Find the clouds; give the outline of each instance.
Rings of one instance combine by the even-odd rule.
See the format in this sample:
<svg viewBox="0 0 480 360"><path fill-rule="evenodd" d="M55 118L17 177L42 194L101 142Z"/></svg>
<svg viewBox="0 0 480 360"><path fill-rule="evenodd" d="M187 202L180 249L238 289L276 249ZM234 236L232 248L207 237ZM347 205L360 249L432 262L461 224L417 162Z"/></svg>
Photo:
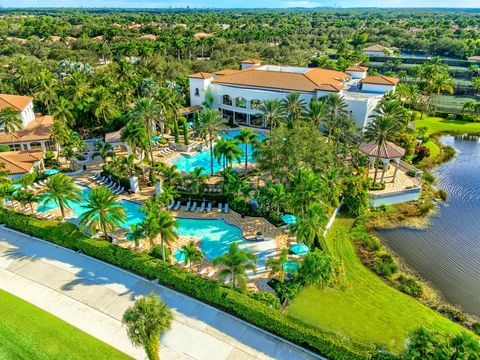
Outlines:
<svg viewBox="0 0 480 360"><path fill-rule="evenodd" d="M154 8L177 7L184 7L189 6L203 8L207 7L226 8L252 8L256 7L269 8L279 8L302 7L306 8L332 6L351 7L457 7L480 7L480 2L477 0L457 0L455 3L450 0L388 0L381 2L377 0L283 0L277 1L273 0L213 0L168 0L164 1L148 0L57 0L0 0L1 5L5 7L112 7L135 8Z"/></svg>

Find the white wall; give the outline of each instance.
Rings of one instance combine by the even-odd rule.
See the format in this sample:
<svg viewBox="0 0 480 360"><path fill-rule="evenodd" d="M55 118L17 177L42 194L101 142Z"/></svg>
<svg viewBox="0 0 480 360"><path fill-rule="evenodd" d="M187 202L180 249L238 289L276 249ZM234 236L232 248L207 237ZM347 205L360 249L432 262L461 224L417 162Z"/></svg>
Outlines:
<svg viewBox="0 0 480 360"><path fill-rule="evenodd" d="M241 68L242 70L247 69L253 66L257 66L261 64L259 63L252 64L248 63L241 63Z"/></svg>
<svg viewBox="0 0 480 360"><path fill-rule="evenodd" d="M190 97L191 105L200 105L204 102L205 98L205 92L208 88L210 84L213 79L213 77L208 79L203 79L191 78L189 79L190 89ZM196 89L200 90L199 91L199 95L197 97L196 93Z"/></svg>
<svg viewBox="0 0 480 360"><path fill-rule="evenodd" d="M367 72L357 71L350 71L346 70L348 71L344 71L352 77L352 79L362 79L366 77L367 76Z"/></svg>
<svg viewBox="0 0 480 360"><path fill-rule="evenodd" d="M365 54L369 56L373 56L382 57L386 56L385 52L381 51L364 51ZM391 51L387 53L387 56L391 56L393 53L393 51Z"/></svg>
<svg viewBox="0 0 480 360"><path fill-rule="evenodd" d="M380 100L380 98L357 99L351 98L344 98L347 105L347 110L352 113L350 114L355 121L355 125L357 129L363 129L373 120L369 117L373 114L375 108Z"/></svg>
<svg viewBox="0 0 480 360"><path fill-rule="evenodd" d="M362 83L362 91L372 92L381 93L385 93L391 91L395 91L396 87L395 85L384 85L374 84Z"/></svg>
<svg viewBox="0 0 480 360"><path fill-rule="evenodd" d="M27 127L35 118L33 106L33 103L31 102L20 112L19 116L22 122L22 127L23 129Z"/></svg>

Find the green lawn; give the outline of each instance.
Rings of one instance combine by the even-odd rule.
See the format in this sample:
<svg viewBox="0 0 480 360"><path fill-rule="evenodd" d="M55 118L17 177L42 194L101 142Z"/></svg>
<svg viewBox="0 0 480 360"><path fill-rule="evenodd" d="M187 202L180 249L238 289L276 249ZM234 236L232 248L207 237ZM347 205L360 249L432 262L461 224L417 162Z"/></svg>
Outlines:
<svg viewBox="0 0 480 360"><path fill-rule="evenodd" d="M424 127L428 127L430 134L439 133L447 133L458 134L469 133L471 134L476 133L480 134L480 122L472 122L460 120L454 120L446 119L438 117L433 117L424 115L423 119L414 121L417 128Z"/></svg>
<svg viewBox="0 0 480 360"><path fill-rule="evenodd" d="M48 313L10 294L0 290L0 359L27 359L31 360L38 359L46 360L55 359L61 360L74 359L130 359L130 357Z"/></svg>
<svg viewBox="0 0 480 360"><path fill-rule="evenodd" d="M391 351L397 353L403 349L405 340L409 334L422 325L432 328L444 334L457 332L463 329L420 303L414 299L396 290L385 283L362 264L357 256L349 235L353 220L339 217L327 236L327 243L333 254L342 260L345 268L346 290L340 290L328 288L322 290L315 287L304 288L287 310L289 314L306 322L351 338L364 343L375 343L387 348Z"/></svg>

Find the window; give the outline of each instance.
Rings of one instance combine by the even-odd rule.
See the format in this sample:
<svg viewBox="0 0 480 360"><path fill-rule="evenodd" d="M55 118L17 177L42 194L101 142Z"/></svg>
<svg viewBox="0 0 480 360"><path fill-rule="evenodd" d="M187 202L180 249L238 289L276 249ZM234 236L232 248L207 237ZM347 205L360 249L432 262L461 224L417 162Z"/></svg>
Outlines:
<svg viewBox="0 0 480 360"><path fill-rule="evenodd" d="M234 105L233 104L233 99L228 95L223 95L222 100L222 104L230 106Z"/></svg>
<svg viewBox="0 0 480 360"><path fill-rule="evenodd" d="M195 96L200 96L200 93L199 88L196 88L195 91Z"/></svg>
<svg viewBox="0 0 480 360"><path fill-rule="evenodd" d="M264 120L262 115L260 114L254 114L256 115L251 115L251 118L250 125L254 127L263 127L264 125Z"/></svg>
<svg viewBox="0 0 480 360"><path fill-rule="evenodd" d="M261 105L261 101L255 99L250 101L250 107L253 109L258 109Z"/></svg>
<svg viewBox="0 0 480 360"><path fill-rule="evenodd" d="M12 151L18 151L22 150L21 145L19 144L12 144L10 145L9 145Z"/></svg>
<svg viewBox="0 0 480 360"><path fill-rule="evenodd" d="M237 97L235 100L235 106L238 107L242 108L246 108L246 101L245 99L241 97Z"/></svg>
<svg viewBox="0 0 480 360"><path fill-rule="evenodd" d="M41 149L41 143L37 142L32 142L30 145L31 150L34 150Z"/></svg>

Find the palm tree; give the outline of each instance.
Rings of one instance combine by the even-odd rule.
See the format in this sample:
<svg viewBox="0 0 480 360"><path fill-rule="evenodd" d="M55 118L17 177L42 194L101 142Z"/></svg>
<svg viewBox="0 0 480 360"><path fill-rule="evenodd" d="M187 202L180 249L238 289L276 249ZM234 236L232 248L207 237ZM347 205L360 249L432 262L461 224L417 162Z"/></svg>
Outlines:
<svg viewBox="0 0 480 360"><path fill-rule="evenodd" d="M118 195L114 194L111 190L103 186L94 188L89 192L85 204L81 207L86 210L80 217L79 223L82 228L88 228L89 233L102 231L105 240L109 240L109 234L126 221L127 217L125 213L126 208L119 203L118 202Z"/></svg>
<svg viewBox="0 0 480 360"><path fill-rule="evenodd" d="M318 241L323 251L328 253L328 249L325 242L323 235L328 218L327 213L323 206L318 203L313 203L308 208L304 217L297 219L297 223L294 227L294 231L298 241L306 244L310 246L314 245L315 241Z"/></svg>
<svg viewBox="0 0 480 360"><path fill-rule="evenodd" d="M205 174L203 174L204 168L202 167L195 167L192 172L185 176L185 180L187 180L190 186L191 192L196 195L200 193L200 189L207 179L208 176Z"/></svg>
<svg viewBox="0 0 480 360"><path fill-rule="evenodd" d="M281 208L285 206L287 198L287 194L285 190L285 188L283 184L279 183L280 184L275 184L271 186L268 188L268 192L270 197L272 206L274 206L276 212L279 213Z"/></svg>
<svg viewBox="0 0 480 360"><path fill-rule="evenodd" d="M161 171L162 176L163 174L163 182L165 186L172 186L177 184L182 178L181 174L177 171L177 166L175 165L169 166L171 167L165 166Z"/></svg>
<svg viewBox="0 0 480 360"><path fill-rule="evenodd" d="M225 125L224 120L220 111L212 109L204 109L200 115L195 127L195 132L205 140L209 143L210 153L211 173L212 177L214 173L214 164L213 143L217 137L217 135L225 130Z"/></svg>
<svg viewBox="0 0 480 360"><path fill-rule="evenodd" d="M310 101L310 102L306 116L310 119L308 120L312 121L319 129L322 123L323 124L329 113L329 110L327 105L325 101L321 101L314 98Z"/></svg>
<svg viewBox="0 0 480 360"><path fill-rule="evenodd" d="M13 133L22 128L22 121L20 117L18 112L12 108L6 107L0 111L0 127L3 127L3 131L7 134ZM16 137L12 137L14 143L15 138Z"/></svg>
<svg viewBox="0 0 480 360"><path fill-rule="evenodd" d="M223 170L225 169L226 165L225 157L224 155L226 151L227 143L227 139L222 137L217 140L217 141L214 148L214 156L217 161L221 164Z"/></svg>
<svg viewBox="0 0 480 360"><path fill-rule="evenodd" d="M247 171L248 161L248 151L249 145L251 145L253 149L258 144L258 140L259 134L252 129L250 128L241 128L239 134L234 137L240 142L238 143L245 145L245 172Z"/></svg>
<svg viewBox="0 0 480 360"><path fill-rule="evenodd" d="M137 120L133 120L128 122L121 132L121 140L128 145L132 152L135 153L137 148L143 149L147 149L149 141L148 142L148 137L145 125L143 122Z"/></svg>
<svg viewBox="0 0 480 360"><path fill-rule="evenodd" d="M13 193L13 199L17 201L21 204L22 208L24 209L26 205L30 205L31 214L33 215L34 212L33 207L33 203L35 203L37 199L37 197L33 191L26 190L22 189L18 190Z"/></svg>
<svg viewBox="0 0 480 360"><path fill-rule="evenodd" d="M42 195L42 201L44 205L49 202L53 202L60 207L61 213L63 220L65 217L65 209L71 209L71 202L78 202L83 199L80 197L81 189L76 186L72 178L66 175L59 173L49 177L45 185L45 189Z"/></svg>
<svg viewBox="0 0 480 360"><path fill-rule="evenodd" d="M136 117L144 122L147 134L148 140L148 145L152 166L154 163L153 148L150 143L152 137L156 130L155 119L159 116L161 111L160 107L158 103L155 99L151 98L142 98L137 101L136 107L133 113Z"/></svg>
<svg viewBox="0 0 480 360"><path fill-rule="evenodd" d="M292 123L300 119L306 107L305 101L300 98L301 94L297 92L290 92L282 101L281 103L285 113L286 113L288 121Z"/></svg>
<svg viewBox="0 0 480 360"><path fill-rule="evenodd" d="M373 117L373 121L369 123L366 129L365 136L367 140L375 142L378 148L376 159L376 163L373 183L375 184L376 182L378 171L378 164L380 160L380 151L385 142L390 140L401 128L401 124L394 116L390 115L375 114Z"/></svg>
<svg viewBox="0 0 480 360"><path fill-rule="evenodd" d="M336 273L335 265L331 257L325 252L316 249L305 256L299 271L299 277L305 286L313 285L324 286L331 285L335 281Z"/></svg>
<svg viewBox="0 0 480 360"><path fill-rule="evenodd" d="M275 127L279 125L283 119L285 115L280 101L276 99L272 100L270 99L266 99L261 104L258 109L262 114L262 116L266 124L270 129L270 131L273 131Z"/></svg>
<svg viewBox="0 0 480 360"><path fill-rule="evenodd" d="M60 97L52 106L52 115L54 119L60 122L65 125L73 126L75 122L75 118L73 114L72 109L71 102L64 97Z"/></svg>
<svg viewBox="0 0 480 360"><path fill-rule="evenodd" d="M13 194L16 191L10 183L2 182L0 182L0 196L2 209L5 205L5 200L10 199L11 199Z"/></svg>
<svg viewBox="0 0 480 360"><path fill-rule="evenodd" d="M141 172L141 168L137 165L138 156L136 154L132 153L127 156L122 156L119 158L119 162L125 167L128 172L130 178L134 177L135 173L137 173Z"/></svg>
<svg viewBox="0 0 480 360"><path fill-rule="evenodd" d="M115 152L113 150L113 146L109 143L105 143L98 141L94 143L94 147L96 151L93 153L92 158L93 159L100 156L104 163L107 163L109 158L111 159L115 156Z"/></svg>
<svg viewBox="0 0 480 360"><path fill-rule="evenodd" d="M241 158L244 153L240 148L238 145L238 141L230 138L224 142L223 156L225 164L226 166L227 164L231 167L233 167L233 162L235 159L239 163L241 162Z"/></svg>
<svg viewBox="0 0 480 360"><path fill-rule="evenodd" d="M328 110L327 116L323 119L323 123L327 130L328 135L331 136L335 127L336 127L340 119L347 117L347 106L343 97L336 94L330 94L324 98L324 101L327 106Z"/></svg>
<svg viewBox="0 0 480 360"><path fill-rule="evenodd" d="M170 329L173 317L170 310L160 299L157 294L151 294L137 300L133 307L129 307L125 312L122 318L122 322L127 328L127 333L132 343L137 346L143 346L149 360L159 360L159 339L161 335Z"/></svg>
<svg viewBox="0 0 480 360"><path fill-rule="evenodd" d="M231 276L231 280L235 288L238 284L244 289L246 288L247 278L246 270L251 270L255 273L256 272L257 256L251 253L240 249L237 242L231 242L228 252L221 256L216 257L213 261L214 266L222 265L223 269L219 272L218 277L220 281L224 280L227 276Z"/></svg>
<svg viewBox="0 0 480 360"><path fill-rule="evenodd" d="M173 228L178 227L178 223L167 211L159 209L158 207L150 207L147 209L141 209L146 211L146 215L141 225L146 235L151 240L151 246L153 246L159 236L160 237L162 252L162 258L165 262L165 243L168 244L178 238L178 235Z"/></svg>
<svg viewBox="0 0 480 360"><path fill-rule="evenodd" d="M307 209L312 202L320 201L325 190L324 185L321 178L311 171L313 170L300 168L296 173L293 181L294 187L290 199L291 207L295 210L300 212L303 218Z"/></svg>
<svg viewBox="0 0 480 360"><path fill-rule="evenodd" d="M284 266L288 259L288 251L287 249L283 249L279 258L269 258L266 262L266 267L270 269L270 273L269 278L272 279L277 273L279 276L279 280L282 284L283 283L285 278L286 272Z"/></svg>
<svg viewBox="0 0 480 360"><path fill-rule="evenodd" d="M193 241L190 241L190 242L181 248L185 256L185 260L186 264L190 267L192 266L192 263L197 263L202 261L204 257L204 256L203 252L199 249L198 248Z"/></svg>
<svg viewBox="0 0 480 360"><path fill-rule="evenodd" d="M130 240L133 240L135 244L135 248L138 249L140 240L146 238L144 230L141 225L142 224L130 224L130 229L129 236Z"/></svg>

